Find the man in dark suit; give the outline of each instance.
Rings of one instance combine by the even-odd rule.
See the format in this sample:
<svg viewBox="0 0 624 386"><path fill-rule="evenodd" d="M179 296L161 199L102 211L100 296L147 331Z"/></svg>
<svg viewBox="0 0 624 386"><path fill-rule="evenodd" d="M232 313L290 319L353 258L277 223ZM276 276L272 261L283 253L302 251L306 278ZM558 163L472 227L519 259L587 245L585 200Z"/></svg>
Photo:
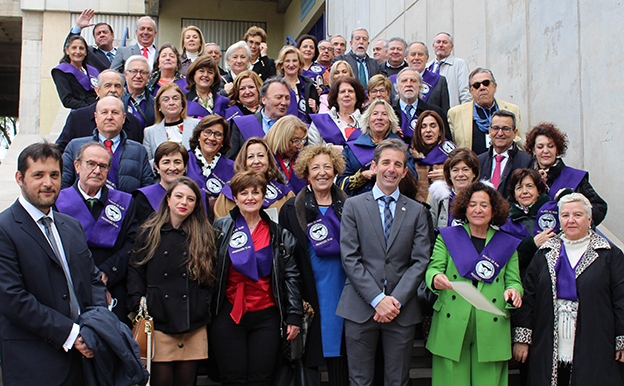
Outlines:
<svg viewBox="0 0 624 386"><path fill-rule="evenodd" d="M116 54L117 50L113 45L114 39L114 33L112 28L108 23L101 22L94 25L90 22L96 12L91 9L87 9L76 19L76 25L72 28L68 37L74 35L80 35L82 29L93 26L93 36L96 43L96 47L88 47L89 53L87 63L101 72L109 68Z"/></svg>
<svg viewBox="0 0 624 386"><path fill-rule="evenodd" d="M408 155L404 143L397 139L386 139L377 146L371 167L376 176L376 182L372 191L349 199L345 202L341 224L341 258L347 278L336 312L345 319L345 333L350 382L352 386L372 385L375 357L380 334L385 363L384 376L386 385L407 385L416 324L421 322L422 317L416 291L423 278L430 254L429 226L425 207L399 193L400 180L407 174Z"/></svg>
<svg viewBox="0 0 624 386"><path fill-rule="evenodd" d="M99 271L95 266L88 248L84 232L79 222L70 217L51 210L60 191L62 161L61 154L53 143L35 143L24 149L18 158L18 168L16 180L21 189L21 195L13 205L0 214L0 326L3 386L39 385L82 385L82 356L93 357L93 353L85 344L80 335L80 328L77 323L80 313L92 306L106 306L105 288Z"/></svg>
<svg viewBox="0 0 624 386"><path fill-rule="evenodd" d="M253 115L247 115L234 118L231 128L231 148L226 155L226 157L234 160L245 141L251 137L255 136L263 138L275 122L280 118L286 115L290 101L290 89L287 82L281 77L273 77L264 82L260 90L260 95L262 108Z"/></svg>
<svg viewBox="0 0 624 386"><path fill-rule="evenodd" d="M153 63L157 53L154 45L154 41L157 33L156 25L153 19L147 15L138 19L136 31L137 43L133 45L125 47L119 47L117 54L109 67L123 74L125 62L131 55L141 55L148 59L149 63Z"/></svg>
<svg viewBox="0 0 624 386"><path fill-rule="evenodd" d="M423 95L421 99L428 104L439 107L443 112L447 113L450 107L448 87L447 81L445 77L434 73L425 68L429 57L427 45L422 42L414 42L409 46L407 54L407 60L410 66L418 72L422 80L421 94Z"/></svg>
<svg viewBox="0 0 624 386"><path fill-rule="evenodd" d="M133 246L138 228L138 223L135 217L135 205L131 194L107 188L106 182L112 159L105 146L97 142L86 142L78 151L73 165L79 178L73 186L62 190L56 202L56 210L72 217L81 222L87 237L87 242L95 263L102 272L102 279L110 295L109 306L119 319L130 327L131 321L127 316L126 297L126 277L129 254Z"/></svg>
<svg viewBox="0 0 624 386"><path fill-rule="evenodd" d="M94 115L95 113L97 102L89 106L71 111L66 121L66 123L56 143L62 152L72 139L92 135L93 131L96 127ZM100 100L108 96L113 96L117 98L121 98L124 91L124 83L123 79L116 71L110 70L106 70L98 75L98 85L95 90ZM123 123L123 129L129 138L135 141L142 143L143 139L143 129L138 118L131 114L126 114L126 118Z"/></svg>
<svg viewBox="0 0 624 386"><path fill-rule="evenodd" d="M124 74L126 81L126 88L121 98L128 115L134 115L140 122L142 129L151 126L155 123L155 98L146 87L148 82L151 71L151 66L143 56L139 55L133 55L126 61Z"/></svg>
<svg viewBox="0 0 624 386"><path fill-rule="evenodd" d="M416 121L422 112L428 110L432 110L440 115L445 125L446 138L451 140L449 127L448 126L446 113L438 107L429 104L420 99L422 86L422 80L419 74L412 67L406 67L397 74L396 80L398 87L399 100L394 103L393 107L398 118L404 141L411 145L411 140L414 133Z"/></svg>
<svg viewBox="0 0 624 386"><path fill-rule="evenodd" d="M344 60L349 63L354 73L354 77L359 80L362 85L366 88L369 79L380 72L380 64L375 60L367 55L367 50L370 43L367 30L363 28L355 28L352 33L350 42L351 50L349 53L336 56L333 61Z"/></svg>
<svg viewBox="0 0 624 386"><path fill-rule="evenodd" d="M489 139L490 145L488 151L479 155L480 173L480 179L491 181L495 188L502 194L504 198L508 198L508 191L511 175L514 170L522 168L529 168L533 165L534 159L528 154L520 149L514 141L518 131L516 127L516 117L514 113L506 110L498 110L493 113L491 123L489 130Z"/></svg>

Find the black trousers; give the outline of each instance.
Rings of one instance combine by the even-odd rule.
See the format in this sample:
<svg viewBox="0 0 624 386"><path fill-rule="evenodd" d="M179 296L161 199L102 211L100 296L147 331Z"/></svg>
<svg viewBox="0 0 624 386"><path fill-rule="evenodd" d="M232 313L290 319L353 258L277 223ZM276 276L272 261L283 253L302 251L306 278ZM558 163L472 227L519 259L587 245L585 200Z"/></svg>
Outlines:
<svg viewBox="0 0 624 386"><path fill-rule="evenodd" d="M279 312L276 305L259 311L248 311L242 317L239 324L234 323L230 315L233 306L228 302L227 301L217 316L213 318L210 328L210 337L209 344L211 344L215 354L223 386L268 386L272 375L281 344Z"/></svg>

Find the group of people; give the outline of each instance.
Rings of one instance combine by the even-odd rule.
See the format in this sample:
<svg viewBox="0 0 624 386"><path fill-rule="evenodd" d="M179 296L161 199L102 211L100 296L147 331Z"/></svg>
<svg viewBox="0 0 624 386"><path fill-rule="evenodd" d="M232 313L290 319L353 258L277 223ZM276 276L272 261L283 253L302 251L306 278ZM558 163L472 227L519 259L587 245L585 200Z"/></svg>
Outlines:
<svg viewBox="0 0 624 386"><path fill-rule="evenodd" d="M269 385L284 362L281 345L305 334L305 353L297 364L314 372L326 365L330 385L407 385L415 335L425 315L433 315L425 346L433 354L433 385L506 385L511 356L521 363L522 379L530 385L603 383L624 386L624 328L620 293L624 279L623 253L594 229L606 217L607 205L591 186L587 172L566 166L562 159L569 145L566 134L550 123L540 123L524 134L517 106L495 98L496 84L492 71L479 67L469 73L467 63L453 56L452 36L440 32L432 43L436 58L429 62L428 45L396 37L374 44L374 59L368 56L369 41L366 29L356 27L349 43L340 35L324 41L304 34L294 46L284 46L276 60L267 58L266 32L254 26L225 52L228 70L219 69L220 47L205 42L200 29L190 26L182 31L180 52L174 45L153 46L157 26L148 16L138 20L135 46L112 48L113 30L103 22L92 29L98 47L88 47L79 34L95 14L86 9L67 38L62 63L52 71L62 102L73 109L56 144L32 144L20 154L16 179L22 190L19 200L0 216L0 318L4 385L41 383L41 371L27 371L33 363L55 369L55 384L81 384L82 357L97 357L82 337L82 315L91 306L108 307L124 325L132 325L128 315L144 303L155 324L155 353L151 369L151 385L194 385L200 362L210 357L216 364L218 381L225 385ZM500 311L498 315L475 308L459 294L466 285L479 291ZM315 312L309 325L303 325L304 300Z"/></svg>

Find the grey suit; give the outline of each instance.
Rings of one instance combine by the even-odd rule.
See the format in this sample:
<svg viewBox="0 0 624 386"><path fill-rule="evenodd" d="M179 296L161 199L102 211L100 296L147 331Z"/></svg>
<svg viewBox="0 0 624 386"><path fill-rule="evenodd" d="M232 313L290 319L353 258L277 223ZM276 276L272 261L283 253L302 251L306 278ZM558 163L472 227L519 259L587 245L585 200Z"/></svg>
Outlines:
<svg viewBox="0 0 624 386"><path fill-rule="evenodd" d="M336 314L344 318L350 381L352 385L368 385L372 383L376 345L381 333L385 360L385 385L407 385L415 325L421 321L421 312L416 294L416 290L423 279L430 254L429 226L424 206L401 195L397 201L393 222L387 246L385 241L379 209L371 191L349 199L345 202L341 224L341 258L347 278L337 309ZM391 322L382 324L372 320L375 310L370 304L383 290L386 281L385 294L395 297L401 304L400 314Z"/></svg>
<svg viewBox="0 0 624 386"><path fill-rule="evenodd" d="M130 56L135 55L142 55L141 49L137 43L130 46L122 47L118 47L116 55L110 66L110 68L122 73L124 72L124 68L125 62Z"/></svg>

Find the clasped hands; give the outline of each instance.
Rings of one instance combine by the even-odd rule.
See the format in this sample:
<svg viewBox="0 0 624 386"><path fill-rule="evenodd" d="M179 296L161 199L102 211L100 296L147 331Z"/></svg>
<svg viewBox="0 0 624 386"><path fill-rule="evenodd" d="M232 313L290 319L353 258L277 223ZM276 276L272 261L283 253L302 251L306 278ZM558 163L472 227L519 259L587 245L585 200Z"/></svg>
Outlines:
<svg viewBox="0 0 624 386"><path fill-rule="evenodd" d="M392 296L385 296L377 305L375 308L375 312L373 318L376 322L381 323L388 323L398 316L400 312L400 304L398 300Z"/></svg>

